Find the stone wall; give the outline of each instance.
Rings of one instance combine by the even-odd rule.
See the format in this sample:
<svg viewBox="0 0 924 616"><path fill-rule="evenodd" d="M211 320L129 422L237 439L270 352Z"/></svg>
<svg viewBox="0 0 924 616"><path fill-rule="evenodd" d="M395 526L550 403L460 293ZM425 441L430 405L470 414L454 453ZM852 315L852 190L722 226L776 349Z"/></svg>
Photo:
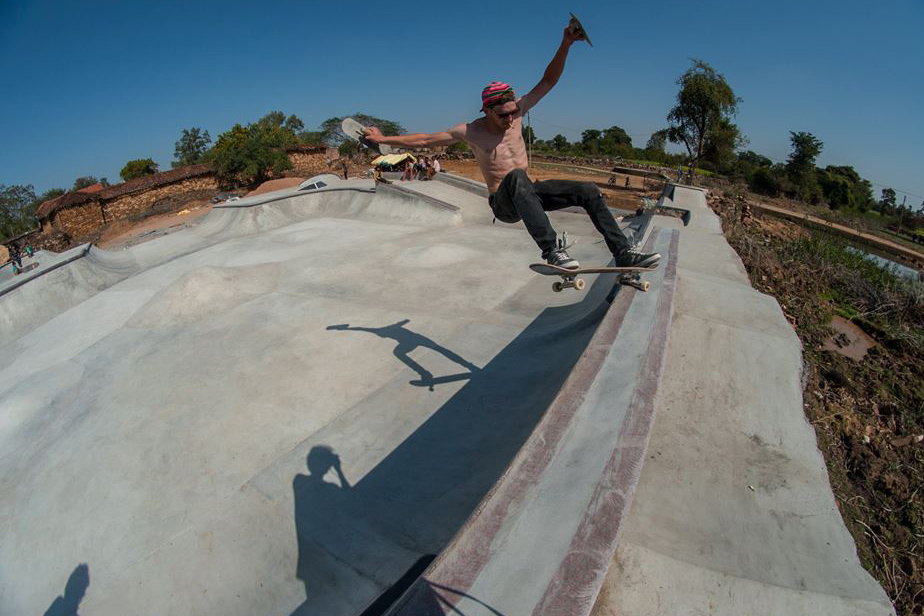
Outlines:
<svg viewBox="0 0 924 616"><path fill-rule="evenodd" d="M167 197L195 191L218 190L218 185L214 176L209 175L190 178L174 183L143 191L118 197L105 203L106 222L124 219L147 211L159 200Z"/></svg>
<svg viewBox="0 0 924 616"><path fill-rule="evenodd" d="M330 167L328 155L324 149L320 151L311 153L294 151L288 153L288 157L293 166L293 170L300 176L307 178L322 173L330 172Z"/></svg>
<svg viewBox="0 0 924 616"><path fill-rule="evenodd" d="M73 238L78 239L90 236L104 224L100 201L92 200L79 205L59 209L54 214L54 227Z"/></svg>

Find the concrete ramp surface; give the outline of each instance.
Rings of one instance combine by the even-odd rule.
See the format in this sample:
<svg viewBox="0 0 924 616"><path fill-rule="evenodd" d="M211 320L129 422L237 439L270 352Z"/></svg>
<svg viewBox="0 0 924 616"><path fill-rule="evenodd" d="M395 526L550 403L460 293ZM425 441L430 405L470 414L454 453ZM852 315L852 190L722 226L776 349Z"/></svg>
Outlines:
<svg viewBox="0 0 924 616"><path fill-rule="evenodd" d="M199 225L116 253L83 247L81 257L0 296L4 332L0 370L0 613L27 614L74 602L87 614L358 614L412 569L441 552L518 453L582 355L612 301L614 280L589 276L586 292L552 293L551 280L528 271L538 252L522 225L493 225L486 202L447 184L436 197L417 198L413 191L372 190L371 182L344 182L312 195L266 195L215 210ZM578 241L572 253L586 262L606 262L607 251L584 214L559 213L553 223Z"/></svg>
<svg viewBox="0 0 924 616"><path fill-rule="evenodd" d="M522 225L494 224L480 184L458 180L376 185L366 180L337 181L318 191L284 190L217 207L198 224L118 252L84 246L62 255L44 255L28 279L0 280L0 614L182 615L565 614L833 614L890 613L883 590L861 569L837 512L810 429L800 415L799 346L773 300L755 293L699 192L673 186L662 205L692 211L692 219L656 216L631 233L666 256L647 294L616 286L610 276L587 276L587 290L552 293L551 280L527 269L539 252ZM577 242L570 253L584 263L607 263L609 254L583 211L551 213L555 228Z"/></svg>

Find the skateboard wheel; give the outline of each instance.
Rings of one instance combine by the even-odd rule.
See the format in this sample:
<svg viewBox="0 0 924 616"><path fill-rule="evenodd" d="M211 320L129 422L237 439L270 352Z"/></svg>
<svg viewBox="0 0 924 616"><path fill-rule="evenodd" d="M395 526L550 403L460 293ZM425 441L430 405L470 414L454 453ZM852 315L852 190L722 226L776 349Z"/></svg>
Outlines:
<svg viewBox="0 0 924 616"><path fill-rule="evenodd" d="M641 290L645 291L646 292L650 290L650 283L647 281L645 281L641 283Z"/></svg>
<svg viewBox="0 0 924 616"><path fill-rule="evenodd" d="M552 286L554 292L560 292L563 290L563 286L561 282L554 282Z"/></svg>
<svg viewBox="0 0 924 616"><path fill-rule="evenodd" d="M585 287L586 282L582 279L576 279L574 282L574 288L577 290L583 290Z"/></svg>

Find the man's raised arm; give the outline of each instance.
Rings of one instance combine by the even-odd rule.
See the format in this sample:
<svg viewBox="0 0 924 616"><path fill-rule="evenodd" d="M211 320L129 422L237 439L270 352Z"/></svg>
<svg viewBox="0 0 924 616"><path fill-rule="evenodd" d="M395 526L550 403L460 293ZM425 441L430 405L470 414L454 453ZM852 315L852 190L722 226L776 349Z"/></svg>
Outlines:
<svg viewBox="0 0 924 616"><path fill-rule="evenodd" d="M562 41L554 57L547 67L541 80L532 90L520 99L519 104L520 109L523 114L541 100L557 83L564 69L566 60L570 47L575 41L584 40L583 34L576 34L569 27L565 27Z"/></svg>
<svg viewBox="0 0 924 616"><path fill-rule="evenodd" d="M365 129L364 136L367 140L376 143L408 148L422 148L449 145L464 140L466 125L460 124L446 131L434 133L420 133L395 136L384 136L377 127L370 127Z"/></svg>

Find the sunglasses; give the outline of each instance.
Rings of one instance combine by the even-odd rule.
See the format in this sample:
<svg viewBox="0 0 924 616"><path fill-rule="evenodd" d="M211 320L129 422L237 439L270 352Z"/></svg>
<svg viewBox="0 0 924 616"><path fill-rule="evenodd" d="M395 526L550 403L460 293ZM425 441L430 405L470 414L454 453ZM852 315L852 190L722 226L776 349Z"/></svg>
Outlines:
<svg viewBox="0 0 924 616"><path fill-rule="evenodd" d="M521 108L517 105L513 111L507 112L502 113L494 110L495 115L500 118L504 119L519 113Z"/></svg>

